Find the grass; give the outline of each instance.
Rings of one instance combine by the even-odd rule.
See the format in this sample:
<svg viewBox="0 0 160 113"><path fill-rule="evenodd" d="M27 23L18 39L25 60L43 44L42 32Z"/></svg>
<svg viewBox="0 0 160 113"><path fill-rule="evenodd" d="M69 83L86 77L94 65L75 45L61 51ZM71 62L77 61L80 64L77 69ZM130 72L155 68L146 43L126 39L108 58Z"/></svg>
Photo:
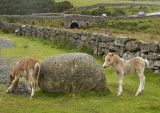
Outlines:
<svg viewBox="0 0 160 113"><path fill-rule="evenodd" d="M100 3L134 3L149 4L160 4L160 2L158 1L154 2L156 1L153 2L149 1L137 1L135 0L135 2L132 2L132 0L128 1L130 0L66 0L72 3L70 4L73 4L74 7L86 6L95 4ZM59 2L63 1L65 0L56 0L54 1Z"/></svg>
<svg viewBox="0 0 160 113"><path fill-rule="evenodd" d="M141 40L145 42L160 41L160 35L155 34L151 33L147 33L132 31L121 30L117 29L109 28L108 35L111 31L112 33L112 37L124 37L133 38L139 40ZM91 28L87 29L71 29L73 30L68 29L68 31L81 32L87 32L96 33L100 33L104 34L106 30L106 28Z"/></svg>
<svg viewBox="0 0 160 113"><path fill-rule="evenodd" d="M86 14L82 12L87 12L87 15L92 15L101 16L103 14L107 14L107 16L125 16L136 15L140 12L143 12L147 14L149 13L160 12L160 10L159 6L106 6L103 11L100 11L94 14L93 15L93 11L99 10L97 9L100 7L96 7L89 9L85 10L81 10L73 12L70 13L79 14ZM119 11L120 9L121 13L117 11Z"/></svg>
<svg viewBox="0 0 160 113"><path fill-rule="evenodd" d="M35 26L37 26L50 27L55 28L63 28L64 24L64 19L52 19L54 20L48 19L20 19L13 17L8 17L0 16L0 18L4 20L5 22L10 23L20 23L26 25L27 24Z"/></svg>
<svg viewBox="0 0 160 113"><path fill-rule="evenodd" d="M35 92L35 96L33 100L29 100L29 95L19 95L9 94L4 91L0 92L0 113L11 113L13 112L20 113L24 112L29 113L71 113L127 113L137 113L141 112L150 113L156 113L160 111L160 86L159 88L160 82L160 76L146 70L145 72L146 80L145 88L144 92L137 97L134 96L138 88L139 83L139 79L136 73L129 76L124 76L123 91L122 96L118 97L117 98L116 94L118 87L118 78L116 74L111 67L103 70L106 75L107 81L107 86L111 93L105 92L100 92L78 93L74 94L74 93L69 94L55 93L42 92L38 87ZM21 58L28 57L35 57L42 61L46 58L50 56L66 53L73 52L78 52L78 49L65 49L58 47L57 49L56 44L53 48L53 43L44 39L32 38L23 37L12 34L5 34L0 31L0 38L12 40L15 46L12 48L4 48L0 51L3 58L10 58L14 56L23 57ZM95 58L102 67L104 61L96 57ZM0 84L0 89L8 88L1 84ZM24 47L24 45L28 45L28 48Z"/></svg>

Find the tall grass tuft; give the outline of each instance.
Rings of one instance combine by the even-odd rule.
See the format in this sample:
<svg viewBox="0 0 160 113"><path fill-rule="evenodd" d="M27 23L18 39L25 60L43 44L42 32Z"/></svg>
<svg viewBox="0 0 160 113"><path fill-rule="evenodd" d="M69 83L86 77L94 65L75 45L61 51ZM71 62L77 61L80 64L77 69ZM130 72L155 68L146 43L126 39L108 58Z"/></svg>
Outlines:
<svg viewBox="0 0 160 113"><path fill-rule="evenodd" d="M11 33L12 32L10 27L8 26L7 26L3 28L2 31L7 34Z"/></svg>

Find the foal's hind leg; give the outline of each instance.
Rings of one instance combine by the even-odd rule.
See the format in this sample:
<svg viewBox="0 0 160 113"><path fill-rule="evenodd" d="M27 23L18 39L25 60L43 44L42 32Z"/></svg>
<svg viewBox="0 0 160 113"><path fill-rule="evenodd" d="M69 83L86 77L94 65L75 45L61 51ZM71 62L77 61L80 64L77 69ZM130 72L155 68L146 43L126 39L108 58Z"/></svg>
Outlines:
<svg viewBox="0 0 160 113"><path fill-rule="evenodd" d="M29 93L31 93L31 88L30 88L28 76L26 77L26 81L28 88Z"/></svg>
<svg viewBox="0 0 160 113"><path fill-rule="evenodd" d="M137 92L135 96L139 96L137 95L142 92L144 89L145 79L145 75L144 77L143 71L139 71L137 72L140 80L140 84Z"/></svg>
<svg viewBox="0 0 160 113"><path fill-rule="evenodd" d="M35 83L34 74L33 70L30 70L30 72L28 74L29 77L31 82L32 90L31 94L30 99L32 99L34 95Z"/></svg>
<svg viewBox="0 0 160 113"><path fill-rule="evenodd" d="M145 77L143 72L143 77L144 75L143 80L142 89L142 93L143 92L145 84Z"/></svg>
<svg viewBox="0 0 160 113"><path fill-rule="evenodd" d="M117 95L118 96L120 96L122 92L122 88L123 80L123 75L118 75L119 77L119 89Z"/></svg>

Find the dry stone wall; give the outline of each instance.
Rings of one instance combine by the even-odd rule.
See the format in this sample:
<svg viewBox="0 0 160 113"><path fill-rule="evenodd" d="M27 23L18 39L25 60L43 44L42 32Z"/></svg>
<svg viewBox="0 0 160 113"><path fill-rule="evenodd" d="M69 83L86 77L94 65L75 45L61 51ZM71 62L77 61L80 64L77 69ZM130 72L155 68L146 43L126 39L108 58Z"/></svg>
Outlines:
<svg viewBox="0 0 160 113"><path fill-rule="evenodd" d="M63 30L59 30L47 27L39 27L28 25L13 24L12 22L11 24L1 21L0 22L0 29L2 29L7 26L11 28L12 31L17 33L18 35L30 37L39 37L39 38L43 37L49 40L56 39L54 40L61 39L66 39L70 41L70 43L71 43L77 47L86 46L90 49L94 55L101 56L104 58L105 54L109 52L114 52L124 59L130 59L137 56L140 56L144 58L149 60L149 64L148 68L158 74L160 74L160 42L152 42L148 43L134 39L123 37L111 37L107 35L103 34L91 33L84 33L82 32L76 33Z"/></svg>

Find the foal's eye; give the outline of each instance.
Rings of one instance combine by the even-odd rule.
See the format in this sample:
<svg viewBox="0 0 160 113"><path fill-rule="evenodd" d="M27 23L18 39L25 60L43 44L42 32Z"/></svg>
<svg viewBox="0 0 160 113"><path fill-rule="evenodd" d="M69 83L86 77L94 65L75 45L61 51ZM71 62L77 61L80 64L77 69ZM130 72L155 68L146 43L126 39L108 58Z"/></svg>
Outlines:
<svg viewBox="0 0 160 113"><path fill-rule="evenodd" d="M110 61L110 59L107 60Z"/></svg>

